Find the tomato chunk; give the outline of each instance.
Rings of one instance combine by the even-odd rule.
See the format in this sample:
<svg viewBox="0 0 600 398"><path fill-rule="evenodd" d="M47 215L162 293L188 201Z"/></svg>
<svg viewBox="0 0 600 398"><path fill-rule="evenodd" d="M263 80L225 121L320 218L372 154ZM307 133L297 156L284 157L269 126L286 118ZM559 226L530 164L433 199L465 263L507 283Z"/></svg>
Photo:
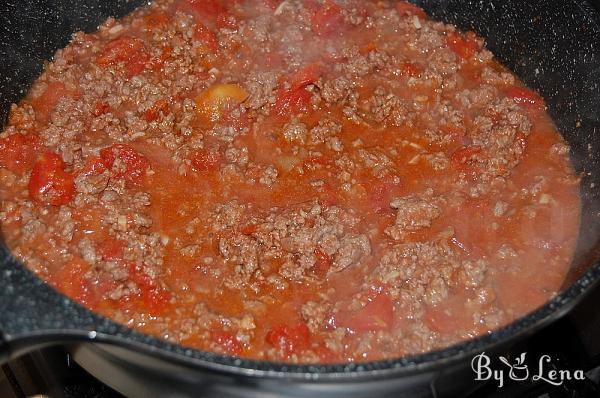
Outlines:
<svg viewBox="0 0 600 398"><path fill-rule="evenodd" d="M416 16L421 19L426 19L427 15L423 9L407 1L399 1L396 5L396 10L400 16Z"/></svg>
<svg viewBox="0 0 600 398"><path fill-rule="evenodd" d="M289 81L291 85L292 90L304 87L317 81L323 72L322 67L318 64L314 63L310 64L299 70L291 76L290 75Z"/></svg>
<svg viewBox="0 0 600 398"><path fill-rule="evenodd" d="M242 353L243 349L242 345L235 337L231 332L219 330L217 331L211 331L211 339L221 347L228 354L238 356Z"/></svg>
<svg viewBox="0 0 600 398"><path fill-rule="evenodd" d="M47 84L47 90L40 96L32 101L32 105L36 111L36 118L43 122L47 121L50 115L54 110L56 106L62 98L74 94L68 90L64 83L57 81L52 81Z"/></svg>
<svg viewBox="0 0 600 398"><path fill-rule="evenodd" d="M217 16L216 25L217 29L221 29L223 28L230 29L234 30L238 28L238 23L236 17L231 14L227 12L223 12Z"/></svg>
<svg viewBox="0 0 600 398"><path fill-rule="evenodd" d="M476 35L472 32L468 32L463 36L455 32L449 32L446 38L446 42L450 49L460 57L464 59L468 59L475 55L479 49L479 45L476 39Z"/></svg>
<svg viewBox="0 0 600 398"><path fill-rule="evenodd" d="M97 117L107 113L110 109L110 106L106 103L101 101L97 101L94 108L93 115Z"/></svg>
<svg viewBox="0 0 600 398"><path fill-rule="evenodd" d="M74 178L72 174L65 171L65 164L62 159L58 154L51 152L46 152L38 159L33 168L28 187L30 198L38 203L55 206L59 206L70 202L75 193L75 189Z"/></svg>
<svg viewBox="0 0 600 398"><path fill-rule="evenodd" d="M513 99L515 103L525 108L530 109L536 108L539 109L543 108L545 106L544 101L540 95L536 92L530 89L523 87L514 86L507 89L505 93L507 97Z"/></svg>
<svg viewBox="0 0 600 398"><path fill-rule="evenodd" d="M252 224L248 224L244 226L240 229L240 232L245 235L249 236L256 232L257 228L257 225L253 223Z"/></svg>
<svg viewBox="0 0 600 398"><path fill-rule="evenodd" d="M77 175L84 176L94 176L99 175L106 171L106 167L103 162L101 158L96 156L91 156L86 159L83 167L79 171L78 169Z"/></svg>
<svg viewBox="0 0 600 398"><path fill-rule="evenodd" d="M421 73L422 72L421 68L413 63L407 62L406 62L399 65L400 74L403 76L414 77L418 77Z"/></svg>
<svg viewBox="0 0 600 398"><path fill-rule="evenodd" d="M193 34L193 38L198 41L202 43L206 48L209 52L216 53L218 50L218 42L215 34L204 25L199 23L195 28Z"/></svg>
<svg viewBox="0 0 600 398"><path fill-rule="evenodd" d="M330 36L336 33L341 33L344 23L343 9L332 0L327 0L313 15L311 19L311 28L313 32L320 36Z"/></svg>
<svg viewBox="0 0 600 398"><path fill-rule="evenodd" d="M159 11L157 12L153 12L147 15L144 20L148 29L151 30L162 28L166 27L169 22L169 17L164 13Z"/></svg>
<svg viewBox="0 0 600 398"><path fill-rule="evenodd" d="M303 87L287 90L279 90L276 97L276 101L274 105L275 113L281 116L289 116L301 113L306 113L309 109L310 102L312 98L312 93L308 91Z"/></svg>
<svg viewBox="0 0 600 398"><path fill-rule="evenodd" d="M329 256L319 248L317 247L314 252L316 259L313 269L315 275L321 278L325 277L333 264L333 261L330 256Z"/></svg>
<svg viewBox="0 0 600 398"><path fill-rule="evenodd" d="M282 350L286 355L290 355L301 352L303 350L307 349L310 345L310 331L305 323L299 323L291 326L284 325L271 328L266 335L266 341L273 346Z"/></svg>
<svg viewBox="0 0 600 398"><path fill-rule="evenodd" d="M150 165L146 157L139 153L129 146L124 144L116 144L109 147L105 148L100 151L100 157L104 165L107 169L112 170L113 176L117 178L124 178L127 182L135 184L141 183L146 172Z"/></svg>
<svg viewBox="0 0 600 398"><path fill-rule="evenodd" d="M34 164L37 154L42 146L39 137L32 134L14 134L0 140L0 168L5 168L15 173L22 172L30 168Z"/></svg>
<svg viewBox="0 0 600 398"><path fill-rule="evenodd" d="M162 115L166 115L169 111L169 103L165 100L159 100L149 109L144 112L144 119L149 122L155 121Z"/></svg>
<svg viewBox="0 0 600 398"><path fill-rule="evenodd" d="M140 291L140 297L141 303L146 309L152 313L163 313L166 309L169 303L171 296L169 292L156 284L143 270L143 267L130 262L128 270L129 270L129 279L135 282Z"/></svg>
<svg viewBox="0 0 600 398"><path fill-rule="evenodd" d="M121 37L109 42L96 59L96 63L102 67L113 66L121 62L124 64L125 70L128 77L137 75L143 72L149 59L149 56L143 42L139 39L130 37Z"/></svg>
<svg viewBox="0 0 600 398"><path fill-rule="evenodd" d="M126 242L121 240L115 239L104 239L100 244L98 248L98 252L103 260L114 261L122 260L124 256L124 251L126 246Z"/></svg>
<svg viewBox="0 0 600 398"><path fill-rule="evenodd" d="M187 2L192 11L199 16L206 19L215 20L219 14L226 12L226 8L220 0L187 0Z"/></svg>
<svg viewBox="0 0 600 398"><path fill-rule="evenodd" d="M388 295L384 292L380 290L374 297L370 297L365 306L359 310L351 313L341 313L339 318L336 319L336 326L340 326L345 327L355 332L382 331L390 330L393 324L394 312L394 307L392 302Z"/></svg>

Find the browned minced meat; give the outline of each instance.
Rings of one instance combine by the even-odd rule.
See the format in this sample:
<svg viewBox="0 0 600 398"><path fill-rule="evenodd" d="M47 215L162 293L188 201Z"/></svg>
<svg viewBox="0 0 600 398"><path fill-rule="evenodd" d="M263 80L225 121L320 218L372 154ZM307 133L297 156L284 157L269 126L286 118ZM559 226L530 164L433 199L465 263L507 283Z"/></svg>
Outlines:
<svg viewBox="0 0 600 398"><path fill-rule="evenodd" d="M229 355L294 362L342 362L381 359L428 351L492 331L535 308L553 296L561 284L575 246L579 216L578 181L568 159L569 149L546 114L544 101L495 60L482 39L444 23L430 20L406 2L342 0L312 1L227 1L157 0L121 20L109 19L94 33L75 33L70 44L57 52L22 102L12 107L8 124L0 136L0 219L8 246L28 267L71 298L130 327L185 345Z"/></svg>

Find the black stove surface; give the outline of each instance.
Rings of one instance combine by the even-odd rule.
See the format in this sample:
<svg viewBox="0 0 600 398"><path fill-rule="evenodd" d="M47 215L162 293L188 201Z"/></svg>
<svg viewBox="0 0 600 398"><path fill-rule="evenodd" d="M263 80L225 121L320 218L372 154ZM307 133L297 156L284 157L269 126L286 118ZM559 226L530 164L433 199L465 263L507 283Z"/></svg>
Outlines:
<svg viewBox="0 0 600 398"><path fill-rule="evenodd" d="M532 398L575 398L600 397L600 313L596 304L600 301L600 287L597 287L571 314L546 328L519 344L513 352L526 352L526 363L533 374L537 373L540 358L547 354L551 360L544 364L544 375L552 370L561 371L569 371L572 376L576 370L580 370L584 380L561 380L560 385L555 385L543 380L535 380L531 377L524 381L517 381L505 376L500 389L497 380L478 381L478 389L465 395L461 398L511 398L515 397ZM52 398L121 398L122 396L93 377L74 362L64 348L56 347L36 352L4 365L0 374L0 397L5 398L45 397ZM504 365L496 363L493 369L498 369ZM510 358L510 363L514 362L514 358Z"/></svg>

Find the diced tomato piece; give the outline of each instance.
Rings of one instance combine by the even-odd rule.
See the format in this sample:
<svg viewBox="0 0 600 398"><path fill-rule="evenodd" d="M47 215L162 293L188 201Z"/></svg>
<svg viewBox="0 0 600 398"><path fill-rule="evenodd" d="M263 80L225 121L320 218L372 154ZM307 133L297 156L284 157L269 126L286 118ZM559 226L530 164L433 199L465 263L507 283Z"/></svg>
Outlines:
<svg viewBox="0 0 600 398"><path fill-rule="evenodd" d="M158 11L149 14L144 18L146 25L149 30L153 30L159 28L163 28L168 25L169 19L165 13Z"/></svg>
<svg viewBox="0 0 600 398"><path fill-rule="evenodd" d="M271 328L266 335L266 341L273 346L282 350L287 355L298 353L310 347L310 331L305 323L300 323L290 326L284 325Z"/></svg>
<svg viewBox="0 0 600 398"><path fill-rule="evenodd" d="M303 68L292 74L288 80L291 85L291 90L302 88L317 81L323 72L322 67L318 64L314 63L308 65Z"/></svg>
<svg viewBox="0 0 600 398"><path fill-rule="evenodd" d="M477 53L479 49L479 45L476 39L476 35L472 32L467 32L462 36L455 32L449 32L446 38L446 42L450 49L460 57L464 59L469 59Z"/></svg>
<svg viewBox="0 0 600 398"><path fill-rule="evenodd" d="M226 12L222 12L224 13L220 13L217 17L216 24L217 29L224 29L222 28L234 30L238 28L238 24L237 20L233 14Z"/></svg>
<svg viewBox="0 0 600 398"><path fill-rule="evenodd" d="M473 156L481 152L481 147L474 145L470 145L468 146L464 146L458 149L452 153L451 158L451 162L456 165L464 164L471 160Z"/></svg>
<svg viewBox="0 0 600 398"><path fill-rule="evenodd" d="M102 67L113 66L123 61L127 76L130 77L137 75L143 72L149 59L149 56L143 42L139 39L130 37L121 37L109 42L96 59L96 63Z"/></svg>
<svg viewBox="0 0 600 398"><path fill-rule="evenodd" d="M160 55L152 57L147 64L148 68L153 71L160 71L164 64L170 57L172 53L172 47L166 46L161 49Z"/></svg>
<svg viewBox="0 0 600 398"><path fill-rule="evenodd" d="M149 122L155 121L159 118L161 114L166 115L169 111L169 103L165 100L159 100L149 109L145 111L144 115L144 119Z"/></svg>
<svg viewBox="0 0 600 398"><path fill-rule="evenodd" d="M110 109L110 106L106 103L101 101L97 101L94 108L93 115L97 117L107 113Z"/></svg>
<svg viewBox="0 0 600 398"><path fill-rule="evenodd" d="M32 167L36 159L37 154L42 147L41 142L38 136L31 134L14 134L0 140L0 168L5 168L15 173L24 171Z"/></svg>
<svg viewBox="0 0 600 398"><path fill-rule="evenodd" d="M427 15L423 9L407 1L399 1L396 5L396 10L400 16L416 16L421 19L426 19Z"/></svg>
<svg viewBox="0 0 600 398"><path fill-rule="evenodd" d="M131 280L136 283L141 292L140 297L143 306L152 313L157 314L163 313L168 306L171 296L169 292L159 286L143 271L143 267L130 262L128 269L130 281Z"/></svg>
<svg viewBox="0 0 600 398"><path fill-rule="evenodd" d="M256 224L248 224L241 228L240 232L245 235L252 235L255 231L256 233L257 226Z"/></svg>
<svg viewBox="0 0 600 398"><path fill-rule="evenodd" d="M106 167L104 163L100 157L95 156L91 156L86 159L83 167L77 172L77 175L88 176L94 176L99 175L106 171Z"/></svg>
<svg viewBox="0 0 600 398"><path fill-rule="evenodd" d="M311 28L313 32L320 36L330 36L335 33L341 33L344 25L343 9L332 0L326 0L324 4L314 13L311 19Z"/></svg>
<svg viewBox="0 0 600 398"><path fill-rule="evenodd" d="M115 239L105 239L99 244L98 248L98 252L103 260L113 261L122 260L124 256L124 251L126 246L126 242L121 240Z"/></svg>
<svg viewBox="0 0 600 398"><path fill-rule="evenodd" d="M36 98L32 101L32 105L36 111L36 118L42 121L46 121L62 97L66 97L72 94L62 82L52 81L47 84L47 89L40 97Z"/></svg>
<svg viewBox="0 0 600 398"><path fill-rule="evenodd" d="M123 178L128 182L135 184L140 184L146 172L150 165L147 158L126 144L115 144L100 151L100 157L106 168L112 171L113 176L117 178Z"/></svg>
<svg viewBox="0 0 600 398"><path fill-rule="evenodd" d="M223 5L222 1L218 0L187 0L187 2L191 8L192 12L193 12L202 18L212 21L216 19L218 15L227 11L226 7Z"/></svg>
<svg viewBox="0 0 600 398"><path fill-rule="evenodd" d="M330 256L321 250L318 246L314 251L316 259L315 263L313 267L313 271L317 277L322 278L326 276L333 265L333 261Z"/></svg>
<svg viewBox="0 0 600 398"><path fill-rule="evenodd" d="M399 65L400 74L403 76L414 77L418 77L421 73L422 72L421 68L413 63L407 62L406 62Z"/></svg>
<svg viewBox="0 0 600 398"><path fill-rule="evenodd" d="M308 91L303 87L289 90L279 90L276 97L276 101L274 105L275 113L281 116L289 116L301 113L306 113L309 109L310 102L312 98L312 93Z"/></svg>
<svg viewBox="0 0 600 398"><path fill-rule="evenodd" d="M70 202L75 193L75 189L74 178L72 174L65 171L65 164L62 159L58 154L51 152L45 152L36 162L32 171L28 187L30 197L36 202L48 205L59 206Z"/></svg>
<svg viewBox="0 0 600 398"><path fill-rule="evenodd" d="M205 173L214 171L218 170L222 161L222 156L218 148L209 148L211 149L206 149L196 152L191 161L191 165L193 170L197 172Z"/></svg>
<svg viewBox="0 0 600 398"><path fill-rule="evenodd" d="M351 313L340 313L339 317L335 320L336 326L340 326L345 327L355 332L382 331L390 330L393 325L394 313L394 307L393 303L387 294L382 290L376 292L373 298L371 296L365 306L359 310Z"/></svg>
<svg viewBox="0 0 600 398"><path fill-rule="evenodd" d="M220 331L211 331L211 339L221 347L223 348L226 353L231 355L238 356L242 353L243 349L242 345L235 337L231 332L219 330Z"/></svg>
<svg viewBox="0 0 600 398"><path fill-rule="evenodd" d="M215 34L203 24L197 24L194 30L193 37L196 40L204 44L210 52L215 53L218 51L218 42Z"/></svg>
<svg viewBox="0 0 600 398"><path fill-rule="evenodd" d="M530 109L536 108L539 109L543 108L545 106L544 101L540 95L536 92L530 89L523 87L514 86L506 89L505 95L509 98L513 99L515 103L525 108Z"/></svg>

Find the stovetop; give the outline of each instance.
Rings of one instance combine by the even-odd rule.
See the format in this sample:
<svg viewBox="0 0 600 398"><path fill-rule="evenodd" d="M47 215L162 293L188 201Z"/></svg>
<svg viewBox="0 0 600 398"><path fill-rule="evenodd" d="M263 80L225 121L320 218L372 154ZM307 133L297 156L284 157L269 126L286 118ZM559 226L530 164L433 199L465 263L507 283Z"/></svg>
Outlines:
<svg viewBox="0 0 600 398"><path fill-rule="evenodd" d="M502 388L498 388L498 381L494 379L477 382L479 387L476 391L466 394L461 398L511 398L515 397L532 398L577 398L600 397L600 313L596 304L600 301L600 285L567 316L520 343L516 348L516 352L526 352L531 371L535 374L540 358L545 355L552 359L545 366L545 373L552 370L573 372L581 370L584 380L564 380L557 386L542 380L535 380L531 377L525 381L512 380L510 376L504 378ZM73 361L64 348L54 347L33 353L4 365L0 374L0 397L13 398L35 397L40 398L121 398L122 396L90 375Z"/></svg>

